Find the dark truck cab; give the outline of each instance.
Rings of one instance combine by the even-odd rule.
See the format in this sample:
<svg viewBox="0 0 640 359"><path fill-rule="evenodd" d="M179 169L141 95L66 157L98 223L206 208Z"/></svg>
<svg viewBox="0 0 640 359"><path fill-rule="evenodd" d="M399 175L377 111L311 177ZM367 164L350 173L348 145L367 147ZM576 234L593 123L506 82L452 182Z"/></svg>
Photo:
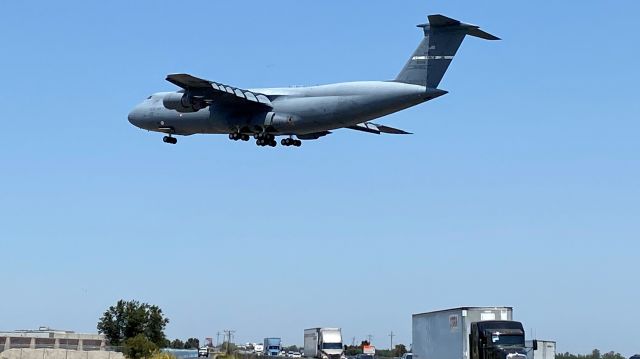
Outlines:
<svg viewBox="0 0 640 359"><path fill-rule="evenodd" d="M514 321L501 321L491 320L471 323L471 327L469 337L470 354L470 359L526 359L525 334L522 323Z"/></svg>

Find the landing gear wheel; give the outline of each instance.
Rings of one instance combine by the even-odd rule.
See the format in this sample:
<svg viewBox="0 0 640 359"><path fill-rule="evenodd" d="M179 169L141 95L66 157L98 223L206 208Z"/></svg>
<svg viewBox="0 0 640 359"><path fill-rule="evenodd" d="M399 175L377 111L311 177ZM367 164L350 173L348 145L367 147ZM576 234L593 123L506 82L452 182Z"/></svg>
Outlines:
<svg viewBox="0 0 640 359"><path fill-rule="evenodd" d="M293 140L293 145L296 147L300 147L302 143L300 140Z"/></svg>
<svg viewBox="0 0 640 359"><path fill-rule="evenodd" d="M228 135L230 140L234 140L234 135L236 134L233 133L231 133Z"/></svg>
<svg viewBox="0 0 640 359"><path fill-rule="evenodd" d="M276 147L277 143L275 140L271 140L269 143L269 146L274 147Z"/></svg>
<svg viewBox="0 0 640 359"><path fill-rule="evenodd" d="M289 139L282 139L281 141L281 145L284 146L288 146L288 142L287 140Z"/></svg>
<svg viewBox="0 0 640 359"><path fill-rule="evenodd" d="M241 140L247 142L245 141L249 141L249 137L250 139L249 135L245 134L242 134L241 136Z"/></svg>
<svg viewBox="0 0 640 359"><path fill-rule="evenodd" d="M163 138L163 142L171 144L175 144L177 143L177 139L170 136L164 136Z"/></svg>

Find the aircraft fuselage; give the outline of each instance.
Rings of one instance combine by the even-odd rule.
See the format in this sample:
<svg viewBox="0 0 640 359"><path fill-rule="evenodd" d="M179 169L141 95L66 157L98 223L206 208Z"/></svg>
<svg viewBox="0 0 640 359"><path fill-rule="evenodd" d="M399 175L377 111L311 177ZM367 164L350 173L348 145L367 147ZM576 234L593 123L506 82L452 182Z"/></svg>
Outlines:
<svg viewBox="0 0 640 359"><path fill-rule="evenodd" d="M309 87L252 89L252 91L268 95L274 108L270 111L257 113L240 109L231 109L227 106L216 106L215 102L208 107L195 112L185 113L164 108L163 97L173 92L156 93L134 108L129 115L129 121L136 126L151 131L166 132L171 129L171 133L181 135L202 134L259 133L266 130L274 135L301 135L331 130L358 124L408 108L442 95L447 92L440 90L428 89L424 86L388 81L367 81L342 83ZM277 124L272 121L276 115L281 120Z"/></svg>

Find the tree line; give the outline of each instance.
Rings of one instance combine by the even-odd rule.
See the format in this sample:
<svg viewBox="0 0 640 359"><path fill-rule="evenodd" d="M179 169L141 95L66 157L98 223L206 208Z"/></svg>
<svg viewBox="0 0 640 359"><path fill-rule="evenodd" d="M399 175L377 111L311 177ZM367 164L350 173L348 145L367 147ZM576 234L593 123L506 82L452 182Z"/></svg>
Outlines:
<svg viewBox="0 0 640 359"><path fill-rule="evenodd" d="M563 353L556 353L556 359L626 359L622 354L612 351L602 354L600 350L595 349L589 354L572 354L567 352Z"/></svg>

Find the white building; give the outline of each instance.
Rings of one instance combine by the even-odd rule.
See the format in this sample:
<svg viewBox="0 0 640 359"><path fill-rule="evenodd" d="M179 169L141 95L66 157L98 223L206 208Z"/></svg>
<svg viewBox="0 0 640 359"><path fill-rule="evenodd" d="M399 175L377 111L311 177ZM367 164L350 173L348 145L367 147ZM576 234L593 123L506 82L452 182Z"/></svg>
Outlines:
<svg viewBox="0 0 640 359"><path fill-rule="evenodd" d="M53 329L46 327L41 327L35 330L0 331L0 352L14 348L27 348L31 349L48 348L60 349L83 350L105 350L106 342L105 335L84 333L76 333L72 331L60 330Z"/></svg>

